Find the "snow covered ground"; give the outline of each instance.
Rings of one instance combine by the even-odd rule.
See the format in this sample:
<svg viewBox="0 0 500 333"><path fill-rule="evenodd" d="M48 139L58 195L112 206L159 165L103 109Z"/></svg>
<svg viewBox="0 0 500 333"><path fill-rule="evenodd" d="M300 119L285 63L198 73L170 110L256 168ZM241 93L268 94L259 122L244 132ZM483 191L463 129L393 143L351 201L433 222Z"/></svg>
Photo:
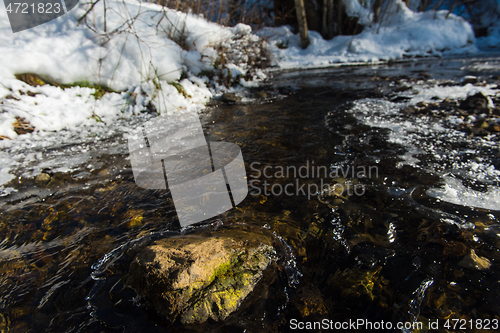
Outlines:
<svg viewBox="0 0 500 333"><path fill-rule="evenodd" d="M326 67L346 63L375 63L384 61L401 59L407 57L426 56L476 52L474 33L469 23L445 10L416 13L407 8L405 4L399 0L392 3L383 16L380 24L373 23L372 15L369 10L361 6L357 0L346 0L345 3L350 16L359 17L359 22L366 26L362 33L354 36L338 36L330 40L324 40L318 32L309 31L310 45L304 51L300 46L300 39L298 34L292 34L290 27L267 28L257 33L262 37L268 39L276 56L276 62L282 69Z"/></svg>
<svg viewBox="0 0 500 333"><path fill-rule="evenodd" d="M498 51L500 48L500 22L497 22L497 23L490 27L488 32L488 36L479 38L477 40L477 44L480 49L488 51L489 50L494 50Z"/></svg>
<svg viewBox="0 0 500 333"><path fill-rule="evenodd" d="M164 9L160 6L131 0L99 2L87 18L90 28L83 21L78 24L78 19L84 15L88 6L77 7L68 14L46 24L14 34L11 31L5 9L0 10L0 52L2 59L0 66L0 99L4 99L0 116L0 134L14 140L17 136L12 126L18 116L35 126L36 131L55 131L65 128L94 125L98 119L108 123L119 117L126 117L144 110L150 101L161 114L189 109L194 110L201 109L213 94L207 86L208 78L199 74L213 70L219 55L217 48L225 45L229 46L236 39L249 35L251 28L242 24L232 28L223 27L192 15ZM34 73L48 77L61 84L93 85L99 84L121 92L105 94L102 99L96 101L92 94L96 94L94 88L75 87L67 89L48 86L32 87L16 79L13 74ZM232 64L232 70L245 75L245 69ZM106 15L102 6L105 2L107 6Z"/></svg>

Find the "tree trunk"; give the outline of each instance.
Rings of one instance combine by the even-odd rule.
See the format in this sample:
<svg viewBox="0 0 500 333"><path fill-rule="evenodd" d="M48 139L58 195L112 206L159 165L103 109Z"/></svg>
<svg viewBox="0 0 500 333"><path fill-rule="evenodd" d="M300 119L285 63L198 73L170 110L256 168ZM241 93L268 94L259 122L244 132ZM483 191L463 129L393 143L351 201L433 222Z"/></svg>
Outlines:
<svg viewBox="0 0 500 333"><path fill-rule="evenodd" d="M327 21L328 19L327 30L328 32L326 37L327 39L331 39L334 37L335 33L335 29L334 10L334 4L333 0L325 0L327 3Z"/></svg>
<svg viewBox="0 0 500 333"><path fill-rule="evenodd" d="M297 19L299 27L300 34L302 47L304 49L306 49L309 44L308 32L307 28L307 24L304 5L304 1L302 0L295 0L295 7Z"/></svg>
<svg viewBox="0 0 500 333"><path fill-rule="evenodd" d="M328 18L328 4L327 4L329 0L323 0L322 9L322 29L321 33L324 38L326 38L329 32L329 24L330 22Z"/></svg>
<svg viewBox="0 0 500 333"><path fill-rule="evenodd" d="M378 23L378 21L383 0L376 0L373 2L372 11L373 9L374 18L374 22L377 23Z"/></svg>
<svg viewBox="0 0 500 333"><path fill-rule="evenodd" d="M430 0L421 0L419 5L418 7L418 11L421 12L425 11L429 5L430 4Z"/></svg>
<svg viewBox="0 0 500 333"><path fill-rule="evenodd" d="M336 0L336 4L335 2L337 13L337 35L342 35L343 21L342 23L343 13L343 0ZM331 7L331 11L330 9L332 19L331 20L333 25L334 18L333 17L334 8L333 6L333 2L332 0ZM333 34L332 37L333 39Z"/></svg>
<svg viewBox="0 0 500 333"><path fill-rule="evenodd" d="M332 39L334 36L336 31L335 31L334 8L334 0L323 0L322 13L322 34L323 38L328 39Z"/></svg>

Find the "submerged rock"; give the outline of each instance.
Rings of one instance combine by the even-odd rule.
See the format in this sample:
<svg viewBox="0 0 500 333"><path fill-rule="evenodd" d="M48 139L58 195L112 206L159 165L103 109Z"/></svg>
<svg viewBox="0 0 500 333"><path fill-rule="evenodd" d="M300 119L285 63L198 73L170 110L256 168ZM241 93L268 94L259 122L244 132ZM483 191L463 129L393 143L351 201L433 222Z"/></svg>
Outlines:
<svg viewBox="0 0 500 333"><path fill-rule="evenodd" d="M183 323L200 323L210 318L216 321L222 321L239 308L242 302L252 291L262 276L263 271L271 264L274 250L271 244L271 238L263 234L239 230L226 232L207 232L199 234L174 237L157 241L140 252L131 264L126 283L136 290L138 294L147 298L159 314L173 321L179 319Z"/></svg>
<svg viewBox="0 0 500 333"><path fill-rule="evenodd" d="M262 91L259 91L255 93L255 97L261 99L265 99L267 98L267 94L266 93Z"/></svg>
<svg viewBox="0 0 500 333"><path fill-rule="evenodd" d="M48 183L51 179L51 178L50 174L43 172L39 174L35 177L35 182L39 185L44 185Z"/></svg>
<svg viewBox="0 0 500 333"><path fill-rule="evenodd" d="M478 256L473 249L471 249L471 253L465 256L459 263L459 265L465 268L481 270L486 270L490 268L491 267L491 263L487 258Z"/></svg>
<svg viewBox="0 0 500 333"><path fill-rule="evenodd" d="M237 95L234 93L223 93L221 97L221 100L226 103L237 103L241 101L242 99L242 97Z"/></svg>
<svg viewBox="0 0 500 333"><path fill-rule="evenodd" d="M311 315L315 315L324 316L329 314L328 308L324 300L323 296L321 292L317 286L313 284L305 284L299 285L297 292L292 295L291 302L297 309L300 313L301 317L306 317Z"/></svg>

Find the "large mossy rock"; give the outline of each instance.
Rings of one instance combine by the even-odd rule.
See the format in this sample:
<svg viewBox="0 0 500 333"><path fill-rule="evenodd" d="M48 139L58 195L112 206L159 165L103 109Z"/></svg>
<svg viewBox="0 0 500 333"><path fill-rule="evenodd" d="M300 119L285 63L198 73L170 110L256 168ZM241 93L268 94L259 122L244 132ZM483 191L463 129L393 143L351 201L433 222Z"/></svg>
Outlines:
<svg viewBox="0 0 500 333"><path fill-rule="evenodd" d="M173 237L157 241L138 254L131 264L126 283L149 300L158 313L172 321L179 319L183 323L200 323L210 318L216 321L222 321L235 311L254 288L265 270L272 261L274 250L271 244L271 236L260 233L241 230L226 230L221 231Z"/></svg>

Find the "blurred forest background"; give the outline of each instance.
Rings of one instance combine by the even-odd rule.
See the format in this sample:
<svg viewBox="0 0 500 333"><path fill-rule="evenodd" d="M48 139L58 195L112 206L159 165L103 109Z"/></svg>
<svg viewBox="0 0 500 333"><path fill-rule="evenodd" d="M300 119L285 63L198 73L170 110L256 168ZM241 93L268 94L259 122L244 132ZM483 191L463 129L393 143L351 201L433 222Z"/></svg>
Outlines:
<svg viewBox="0 0 500 333"><path fill-rule="evenodd" d="M154 0L152 1L166 7L203 16L207 20L228 26L233 26L239 23L245 23L257 29L267 26L274 26L289 25L297 29L297 20L294 0L174 0ZM394 2L399 0L303 0L306 13L308 29L319 32L326 39L330 39L338 35L352 35L362 32L363 25L358 18L350 14L348 8L363 7L372 12L372 23L382 23L386 9ZM432 10L446 10L465 19L472 24L476 37L486 37L492 29L500 23L500 0L403 0L407 7L416 12Z"/></svg>

